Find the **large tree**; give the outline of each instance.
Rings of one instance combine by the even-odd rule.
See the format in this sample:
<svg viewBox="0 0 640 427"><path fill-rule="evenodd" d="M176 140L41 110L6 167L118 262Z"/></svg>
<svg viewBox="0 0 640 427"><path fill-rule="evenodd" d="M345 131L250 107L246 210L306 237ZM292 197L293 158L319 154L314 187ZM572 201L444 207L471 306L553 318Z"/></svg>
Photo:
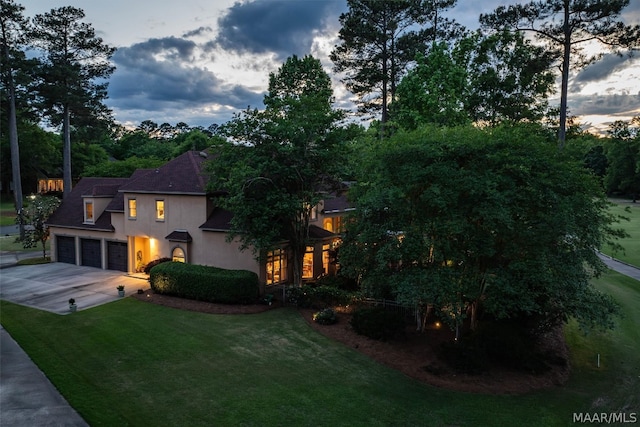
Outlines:
<svg viewBox="0 0 640 427"><path fill-rule="evenodd" d="M506 30L489 34L476 33L469 35L457 43L453 55L458 65L467 69L467 88L464 98L465 109L474 122L494 125L503 121L519 122L524 121L540 121L548 111L548 97L554 91L555 75L550 69L554 58L544 47L537 45L526 39L523 34Z"/></svg>
<svg viewBox="0 0 640 427"><path fill-rule="evenodd" d="M1 32L0 37L1 51L0 69L2 73L2 82L8 105L7 116L9 140L10 144L12 177L15 208L18 214L22 211L23 203L22 181L20 167L20 158L17 123L16 102L16 85L14 75L24 62L24 55L23 51L28 22L23 15L24 7L15 3L11 0L0 0L0 26ZM20 236L24 238L24 225L19 223Z"/></svg>
<svg viewBox="0 0 640 427"><path fill-rule="evenodd" d="M223 127L222 132L234 142L219 146L220 153L210 164L211 176L210 189L223 190L228 194L219 200L220 205L233 213L231 238L240 237L244 249L253 248L260 255L286 241L290 250L295 284L301 284L303 256L309 241L309 221L312 210L336 181L341 164L341 146L344 140L338 126L343 114L332 107L333 97L330 79L318 60L310 56L300 58L293 56L288 59L277 72L270 74L268 92L264 98L265 110L246 109Z"/></svg>
<svg viewBox="0 0 640 427"><path fill-rule="evenodd" d="M433 43L428 56L418 55L415 67L411 69L398 85L396 101L390 107L392 119L404 129L413 129L425 123L452 126L472 122L482 125L495 125L503 121L520 122L540 121L547 109L547 98L553 89L554 77L549 68L552 60L542 47L533 45L517 32L504 31L488 35L477 32L466 36L450 46L443 42Z"/></svg>
<svg viewBox="0 0 640 427"><path fill-rule="evenodd" d="M116 49L105 44L101 38L96 36L91 25L82 21L86 14L80 9L68 6L54 9L47 13L36 15L33 19L32 44L43 52L43 56L39 76L38 93L44 113L54 125L62 124L63 144L63 164L64 196L68 195L72 187L71 152L71 117L83 118L92 117L103 119L111 114L102 102L107 96L107 84L106 80L116 68L109 61Z"/></svg>
<svg viewBox="0 0 640 427"><path fill-rule="evenodd" d="M622 121L617 121L611 124L608 131L610 138L605 145L606 155L608 164L604 182L607 192L611 194L618 193L631 196L635 202L640 196L640 115L633 118L630 122Z"/></svg>
<svg viewBox="0 0 640 427"><path fill-rule="evenodd" d="M464 108L467 91L467 70L456 63L452 57L446 44L442 43L438 44L434 43L428 56L418 55L416 66L406 74L398 86L397 93L397 99L390 107L390 113L393 121L405 129L414 129L426 123L449 126L454 126L470 122L470 118Z"/></svg>
<svg viewBox="0 0 640 427"><path fill-rule="evenodd" d="M481 311L495 319L525 319L539 326L555 324L573 315L583 327L610 326L616 307L611 298L596 291L589 283L590 276L605 269L594 250L625 233L613 228L607 201L597 180L577 162L573 163L558 154L552 139L531 125L508 128L477 129L472 127L453 129L428 127L409 133L401 132L371 148L370 161L364 162L360 179L352 194L359 208L348 227L345 241L338 253L343 273L360 279L367 292L426 307L432 305L440 317L458 328L464 318L470 318L472 328L476 326Z"/></svg>
<svg viewBox="0 0 640 427"><path fill-rule="evenodd" d="M441 17L441 12L455 5L456 0L439 0L435 1L419 0L347 0L349 11L340 16L341 29L339 33L340 42L335 47L330 56L336 72L346 72L343 80L349 90L359 97L359 111L364 112L381 111L381 121L383 125L387 120L388 104L393 101L397 85L418 52L424 51L429 42L450 38L462 29L456 24Z"/></svg>
<svg viewBox="0 0 640 427"><path fill-rule="evenodd" d="M558 133L559 147L564 147L566 136L568 87L571 69L583 67L599 59L602 55L602 51L613 51L619 53L624 49L632 49L640 47L640 25L633 26L625 25L618 19L622 11L629 3L629 0L541 0L527 3L500 7L490 14L481 15L480 20L483 26L501 31L507 29L529 33L545 45L555 56L559 62L561 75L560 106L560 120ZM594 44L601 50L593 53Z"/></svg>

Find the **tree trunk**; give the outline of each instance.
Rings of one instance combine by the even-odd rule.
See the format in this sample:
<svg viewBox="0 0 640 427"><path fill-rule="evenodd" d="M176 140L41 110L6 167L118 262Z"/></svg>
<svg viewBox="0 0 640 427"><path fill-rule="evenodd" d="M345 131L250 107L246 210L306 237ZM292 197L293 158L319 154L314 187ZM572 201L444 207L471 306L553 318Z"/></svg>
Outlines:
<svg viewBox="0 0 640 427"><path fill-rule="evenodd" d="M8 81L9 115L8 119L9 131L9 137L11 158L12 172L13 190L16 213L21 214L23 207L23 194L21 182L20 160L15 101L15 88L13 78L13 72L10 68L8 71ZM7 64L10 64L10 57L8 47L9 46L5 45L4 54ZM19 223L19 232L20 240L24 240L24 224Z"/></svg>
<svg viewBox="0 0 640 427"><path fill-rule="evenodd" d="M21 182L20 160L18 136L17 131L17 126L15 102L15 91L12 79L10 76L9 89L9 95L10 99L9 106L9 134L11 158L12 169L13 191L14 195L15 207L17 214L21 214L23 207L23 194ZM20 240L23 240L25 235L24 224L19 223L19 232Z"/></svg>
<svg viewBox="0 0 640 427"><path fill-rule="evenodd" d="M72 187L71 156L70 126L70 114L68 104L65 103L63 115L63 198L67 198L71 191Z"/></svg>
<svg viewBox="0 0 640 427"><path fill-rule="evenodd" d="M475 331L477 329L478 325L478 312L479 300L477 299L471 303L469 308L470 328L471 331Z"/></svg>
<svg viewBox="0 0 640 427"><path fill-rule="evenodd" d="M566 136L567 108L568 83L570 62L571 40L571 30L569 24L569 0L564 0L564 22L563 26L564 40L564 46L563 59L561 69L561 88L560 111L559 122L558 139L559 149L563 149L565 144Z"/></svg>

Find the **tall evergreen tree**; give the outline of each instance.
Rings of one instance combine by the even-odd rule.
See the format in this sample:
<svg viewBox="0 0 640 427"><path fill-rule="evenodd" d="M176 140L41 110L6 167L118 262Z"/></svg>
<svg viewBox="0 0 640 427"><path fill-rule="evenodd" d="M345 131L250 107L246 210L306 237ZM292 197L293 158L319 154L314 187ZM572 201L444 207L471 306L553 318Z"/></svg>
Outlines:
<svg viewBox="0 0 640 427"><path fill-rule="evenodd" d="M16 101L16 87L14 75L24 58L22 47L25 41L25 33L28 24L22 13L24 9L23 5L16 4L11 0L0 0L0 19L1 37L0 41L2 50L0 60L2 76L2 85L7 96L8 110L8 131L11 154L11 164L14 200L17 213L20 214L23 208L23 197L17 124ZM20 222L19 227L20 238L24 238L24 225Z"/></svg>
<svg viewBox="0 0 640 427"><path fill-rule="evenodd" d="M619 52L623 49L640 47L640 25L633 26L625 25L618 19L623 9L629 4L629 0L542 0L521 4L498 7L493 13L481 15L480 22L484 27L499 30L508 29L530 33L547 46L560 63L561 79L560 119L558 135L559 147L564 147L566 137L568 85L570 69L583 67L599 59L602 55L589 53L584 47L592 47L595 42L604 50Z"/></svg>
<svg viewBox="0 0 640 427"><path fill-rule="evenodd" d="M339 73L345 72L344 82L349 90L359 97L359 112L366 113L381 111L381 122L386 123L388 116L388 104L394 100L397 85L418 52L424 51L430 43L439 39L448 39L461 28L454 23L443 18L441 12L455 5L456 0L440 0L436 1L420 0L348 0L349 11L340 16L341 29L339 33L340 43L335 46L330 56L334 64L334 70Z"/></svg>
<svg viewBox="0 0 640 427"><path fill-rule="evenodd" d="M38 93L44 113L54 125L62 124L63 142L63 176L65 197L70 193L72 185L71 156L71 118L79 116L103 117L111 112L104 106L103 101L107 96L107 84L104 79L108 78L115 68L109 61L116 49L106 45L100 37L96 37L95 32L90 24L80 21L86 16L81 9L70 7L61 7L44 14L36 15L33 19L33 45L43 51L42 65L39 71Z"/></svg>

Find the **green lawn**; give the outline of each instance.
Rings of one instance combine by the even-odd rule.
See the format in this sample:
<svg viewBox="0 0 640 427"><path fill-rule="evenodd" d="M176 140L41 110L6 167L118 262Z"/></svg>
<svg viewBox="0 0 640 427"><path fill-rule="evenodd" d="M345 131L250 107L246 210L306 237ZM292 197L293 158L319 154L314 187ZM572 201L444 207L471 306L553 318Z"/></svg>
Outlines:
<svg viewBox="0 0 640 427"><path fill-rule="evenodd" d="M15 217L16 219L15 209L13 201L1 200L0 203L0 226L11 225L15 224Z"/></svg>
<svg viewBox="0 0 640 427"><path fill-rule="evenodd" d="M572 348L573 375L566 386L522 396L496 396L451 392L417 382L317 333L292 309L279 309L256 315L212 315L182 311L145 303L129 298L71 315L60 316L5 302L1 302L0 321L80 413L92 425L198 426L223 425L411 426L506 426L571 426L574 412L618 412L640 407L637 392L640 388L637 368L640 364L640 333L636 325L640 324L640 283L612 273L599 280L597 286L611 293L622 304L626 317L614 332L580 336L574 324L567 326L567 336ZM601 354L601 368L596 367L597 352Z"/></svg>
<svg viewBox="0 0 640 427"><path fill-rule="evenodd" d="M618 225L623 228L631 236L618 242L624 247L624 251L614 251L607 247L602 248L602 252L633 265L640 267L640 203L630 203L629 201L615 200L611 200L616 204L612 208L612 212L618 215L622 215L630 219L627 221L623 221Z"/></svg>
<svg viewBox="0 0 640 427"><path fill-rule="evenodd" d="M42 248L40 244L34 248L24 249L22 242L16 242L17 235L11 235L9 236L0 236L0 251L8 251L12 252L19 251L26 251L31 252L38 251L42 252ZM47 251L50 249L50 241L45 242L45 247Z"/></svg>

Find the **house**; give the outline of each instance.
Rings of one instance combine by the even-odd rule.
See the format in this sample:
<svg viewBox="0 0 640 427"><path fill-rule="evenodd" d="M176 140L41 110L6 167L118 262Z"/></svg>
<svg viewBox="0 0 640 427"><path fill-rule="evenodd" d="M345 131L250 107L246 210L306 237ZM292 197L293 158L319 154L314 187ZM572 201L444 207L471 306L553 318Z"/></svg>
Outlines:
<svg viewBox="0 0 640 427"><path fill-rule="evenodd" d="M286 242L281 247L266 254L264 262L258 262L250 249L241 253L239 241L227 241L232 214L215 205L216 198L206 190L207 179L203 172L204 164L210 156L204 152L189 151L158 168L137 170L128 178L82 178L48 221L51 236L52 260L74 264L133 273L141 271L147 263L165 256L176 261L234 269L254 271L265 285L285 283L293 277ZM305 254L303 279L311 280L323 274L331 274L335 270L330 254L338 240L343 222L342 217L350 208L343 195L322 201L314 210L309 231L312 241Z"/></svg>

